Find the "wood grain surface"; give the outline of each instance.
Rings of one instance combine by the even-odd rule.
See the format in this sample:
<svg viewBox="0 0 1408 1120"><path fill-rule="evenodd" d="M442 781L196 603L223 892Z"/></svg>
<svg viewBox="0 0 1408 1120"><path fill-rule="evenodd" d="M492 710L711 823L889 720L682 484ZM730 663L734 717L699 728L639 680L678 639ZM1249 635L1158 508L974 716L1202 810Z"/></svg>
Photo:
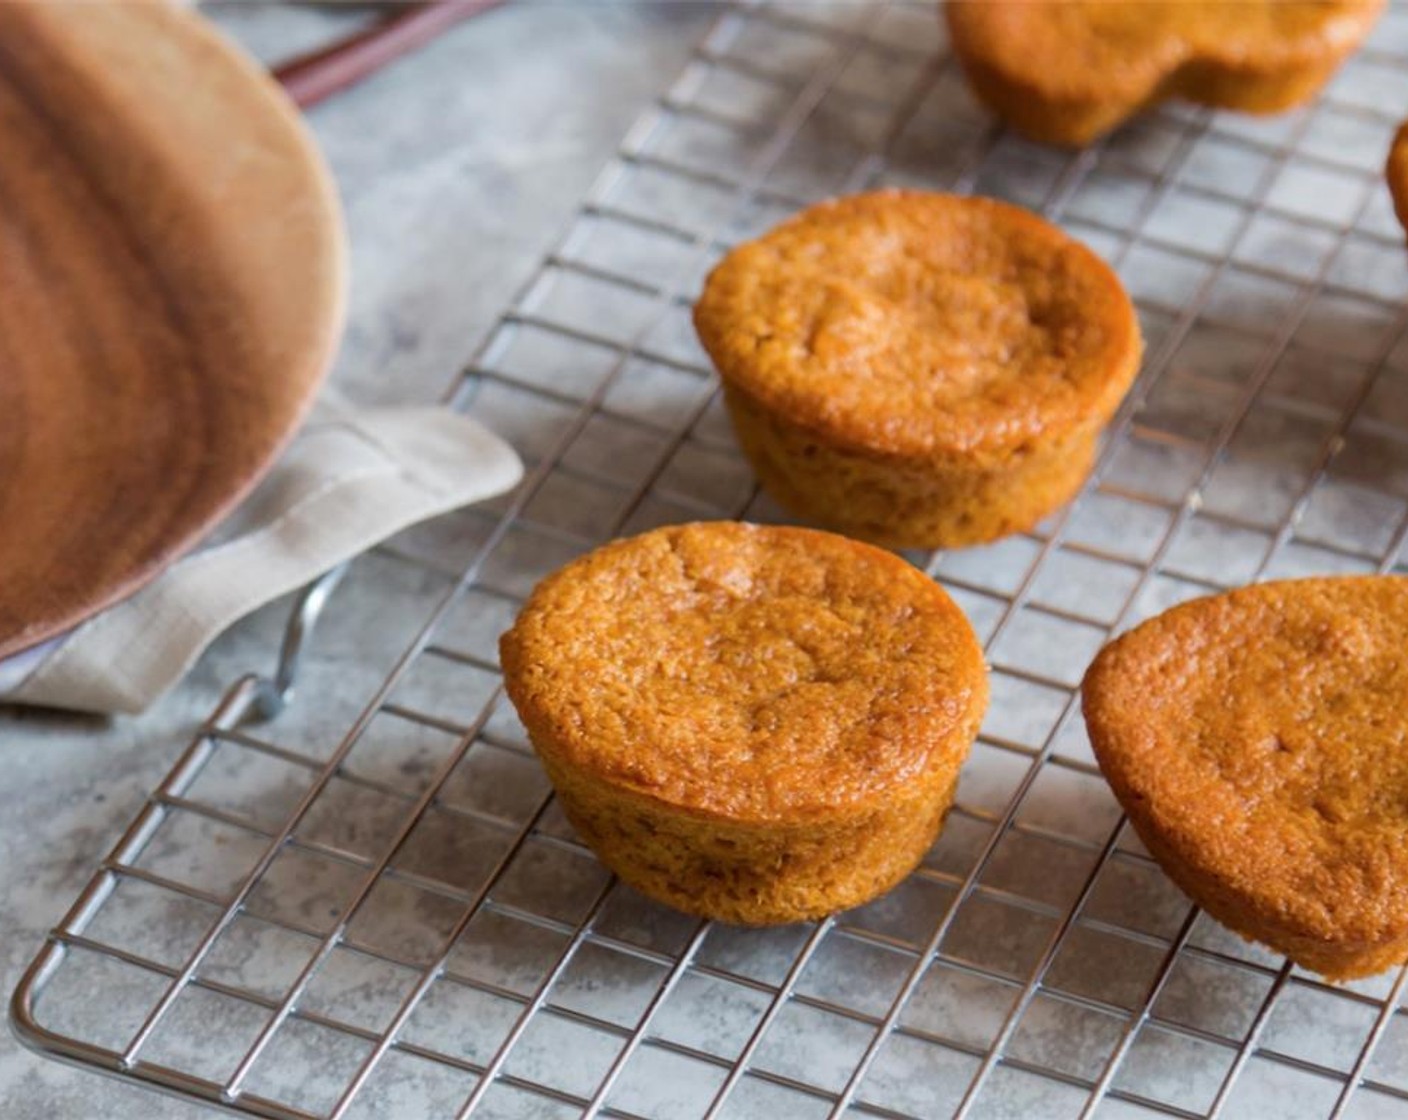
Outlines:
<svg viewBox="0 0 1408 1120"><path fill-rule="evenodd" d="M335 350L344 302L344 237L333 185L301 120L275 83L192 12L162 3L0 3L0 656L62 631L141 586L192 544L250 489L301 421Z"/></svg>

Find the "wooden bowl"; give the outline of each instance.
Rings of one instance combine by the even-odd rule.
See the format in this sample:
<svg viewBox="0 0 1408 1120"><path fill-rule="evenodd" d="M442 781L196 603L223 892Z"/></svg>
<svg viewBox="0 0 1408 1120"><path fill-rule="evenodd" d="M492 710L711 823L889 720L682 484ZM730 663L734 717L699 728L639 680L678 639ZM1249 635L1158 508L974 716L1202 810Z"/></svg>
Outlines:
<svg viewBox="0 0 1408 1120"><path fill-rule="evenodd" d="M334 187L301 117L272 80L193 12L163 3L0 3L0 656L65 630L143 585L197 540L250 490L302 420L335 350L344 304L345 243Z"/></svg>

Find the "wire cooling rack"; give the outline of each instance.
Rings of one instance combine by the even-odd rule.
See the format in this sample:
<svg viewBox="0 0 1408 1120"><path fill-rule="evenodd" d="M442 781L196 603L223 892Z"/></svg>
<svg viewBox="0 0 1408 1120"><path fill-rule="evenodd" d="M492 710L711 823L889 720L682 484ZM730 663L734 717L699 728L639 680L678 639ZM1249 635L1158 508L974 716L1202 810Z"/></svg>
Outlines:
<svg viewBox="0 0 1408 1120"><path fill-rule="evenodd" d="M321 627L324 656L303 668L300 700L270 725L249 718L272 690L255 677L239 681L49 938L13 999L14 1025L30 1046L119 1076L261 1117L986 1117L1408 1117L1408 1020L1398 1006L1405 973L1334 988L1219 929L1171 887L1129 832L1092 762L1072 692L1091 654L1114 632L1180 599L1267 576L1395 570L1408 526L1408 258L1378 173L1394 121L1382 109L1408 63L1408 11L1389 11L1372 41L1308 110L1265 121L1168 106L1078 155L1029 145L997 128L969 99L928 2L730 7L669 91L634 128L562 242L456 384L451 399L511 438L532 466L522 488L496 505L440 520L355 563ZM656 907L609 878L564 823L499 686L494 642L537 577L606 538L671 521L726 516L777 519L736 453L687 313L705 268L728 246L819 196L884 184L996 194L1039 209L1108 256L1137 298L1147 342L1145 367L1079 500L1035 531L981 549L911 556L950 588L986 641L993 705L944 834L919 871L882 901L816 924L753 932L703 924Z"/></svg>

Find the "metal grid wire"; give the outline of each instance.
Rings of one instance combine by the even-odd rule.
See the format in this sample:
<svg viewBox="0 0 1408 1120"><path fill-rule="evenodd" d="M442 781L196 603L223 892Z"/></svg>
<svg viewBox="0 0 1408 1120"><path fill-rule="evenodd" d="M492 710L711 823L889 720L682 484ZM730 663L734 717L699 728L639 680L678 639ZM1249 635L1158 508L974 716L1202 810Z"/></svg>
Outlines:
<svg viewBox="0 0 1408 1120"><path fill-rule="evenodd" d="M1181 599L1272 575L1396 570L1408 526L1408 262L1378 172L1393 124L1379 106L1408 63L1408 12L1395 10L1314 107L1267 121L1166 106L1097 147L1073 155L1027 144L997 128L970 100L925 3L737 5L726 11L668 94L635 126L568 233L456 385L450 399L514 440L531 469L510 498L415 530L354 565L319 634L329 655L304 668L300 701L272 725L250 723L263 683L239 681L48 939L12 1005L21 1038L50 1054L256 1116L637 1117L1408 1117L1408 1019L1398 1005L1407 972L1335 988L1220 930L1171 887L1130 833L1091 760L1073 693L1090 655L1113 633ZM881 185L911 185L1000 195L1039 209L1108 256L1137 298L1147 339L1146 363L1079 500L1034 531L981 549L911 556L952 590L984 639L993 675L993 709L960 784L958 805L924 867L884 900L816 924L748 932L696 922L653 905L609 878L562 820L497 680L495 639L537 577L609 537L672 521L725 516L778 519L737 456L687 313L703 272L728 245L817 197Z"/></svg>

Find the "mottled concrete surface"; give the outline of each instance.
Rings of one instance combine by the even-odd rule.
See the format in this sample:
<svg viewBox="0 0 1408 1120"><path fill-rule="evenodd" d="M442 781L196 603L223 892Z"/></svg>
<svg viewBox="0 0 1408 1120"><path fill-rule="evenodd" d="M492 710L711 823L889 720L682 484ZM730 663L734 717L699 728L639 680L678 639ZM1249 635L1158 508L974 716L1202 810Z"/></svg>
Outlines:
<svg viewBox="0 0 1408 1120"><path fill-rule="evenodd" d="M314 110L310 117L342 190L351 240L353 277L347 338L335 375L345 392L366 401L432 401L564 225L577 201L647 98L669 81L712 16L707 6L659 3L523 3L485 14L361 86ZM6 775L0 786L0 981L8 993L36 947L231 678L272 658L285 608L276 604L222 638L178 691L142 718L112 722L0 710L0 743ZM11 1120L142 1117L147 1120L206 1115L200 1109L40 1059L21 1049L7 1033L0 1035L0 1114ZM262 58L274 59L316 44L367 14L278 5L221 5L211 13Z"/></svg>

